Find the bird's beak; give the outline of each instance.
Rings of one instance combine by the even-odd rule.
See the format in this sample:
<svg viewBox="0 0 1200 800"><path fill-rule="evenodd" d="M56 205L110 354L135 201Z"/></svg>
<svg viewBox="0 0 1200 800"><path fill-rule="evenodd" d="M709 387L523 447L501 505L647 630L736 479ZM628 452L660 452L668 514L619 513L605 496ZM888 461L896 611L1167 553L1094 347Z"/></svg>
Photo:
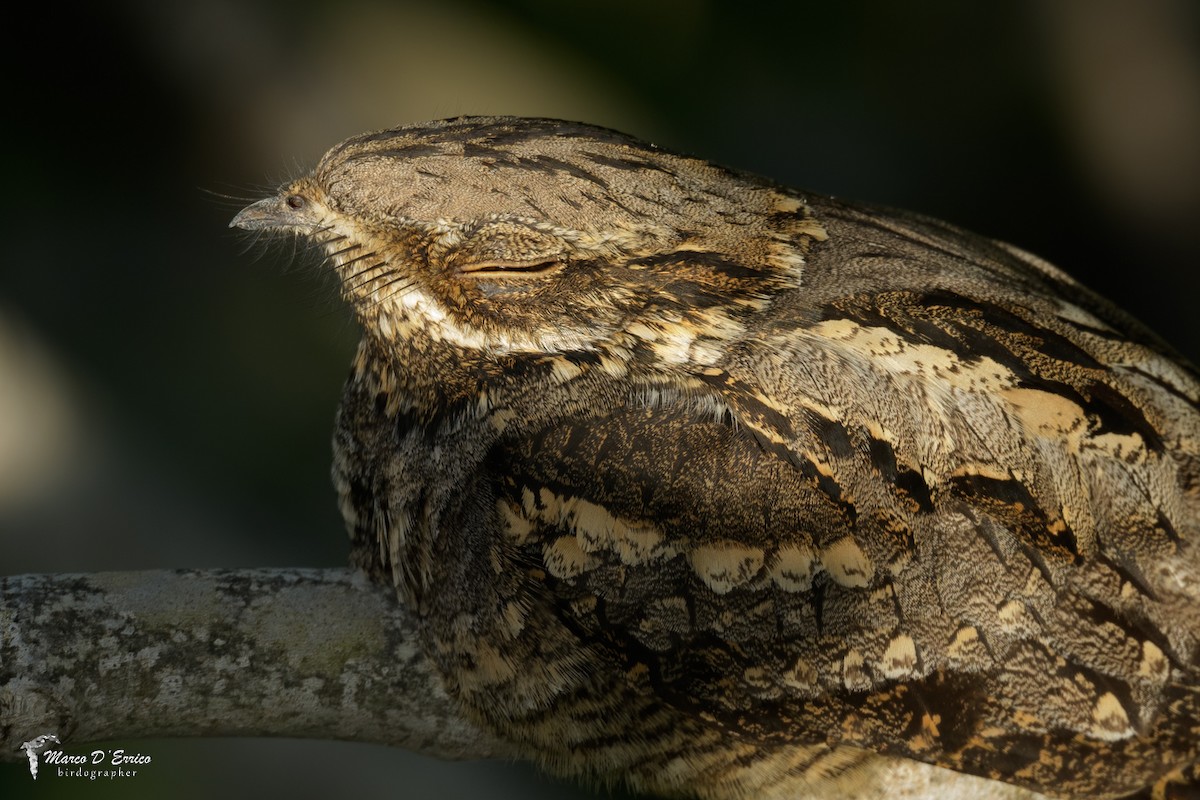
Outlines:
<svg viewBox="0 0 1200 800"><path fill-rule="evenodd" d="M247 230L261 230L281 227L287 224L282 213L282 200L277 196L272 196L256 202L242 209L230 222L230 227L235 227Z"/></svg>

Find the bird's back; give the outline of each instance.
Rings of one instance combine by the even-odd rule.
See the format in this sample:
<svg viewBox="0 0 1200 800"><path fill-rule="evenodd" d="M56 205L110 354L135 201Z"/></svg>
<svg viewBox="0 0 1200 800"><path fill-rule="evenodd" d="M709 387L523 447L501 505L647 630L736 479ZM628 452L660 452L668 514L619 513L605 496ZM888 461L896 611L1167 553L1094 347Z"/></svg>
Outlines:
<svg viewBox="0 0 1200 800"><path fill-rule="evenodd" d="M719 798L869 793L886 788L892 766L910 758L1067 797L1123 797L1197 761L1200 735L1196 669L1200 621L1200 391L1195 371L1147 331L1055 269L1014 249L930 220L813 197L585 126L507 119L470 119L356 137L256 214L324 241L366 331L339 416L335 476L359 564L396 586L424 618L425 647L466 712L556 770L656 791Z"/></svg>

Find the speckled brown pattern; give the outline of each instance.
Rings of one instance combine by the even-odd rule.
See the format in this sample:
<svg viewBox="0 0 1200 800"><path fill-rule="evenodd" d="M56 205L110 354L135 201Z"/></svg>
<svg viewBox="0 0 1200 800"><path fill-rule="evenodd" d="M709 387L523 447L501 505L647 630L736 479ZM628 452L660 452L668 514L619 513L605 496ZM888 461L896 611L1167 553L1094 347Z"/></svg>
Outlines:
<svg viewBox="0 0 1200 800"><path fill-rule="evenodd" d="M1021 251L930 220L804 194L589 126L545 120L464 118L358 136L333 148L311 173L240 213L235 225L293 232L323 245L365 332L337 419L335 478L359 566L394 585L423 618L425 647L465 712L556 771L665 794L714 798L876 795L890 758L916 759L1066 797L1120 797L1143 791L1186 791L1200 747L1197 664L1200 639L1200 389L1195 371L1146 330L1056 269Z"/></svg>

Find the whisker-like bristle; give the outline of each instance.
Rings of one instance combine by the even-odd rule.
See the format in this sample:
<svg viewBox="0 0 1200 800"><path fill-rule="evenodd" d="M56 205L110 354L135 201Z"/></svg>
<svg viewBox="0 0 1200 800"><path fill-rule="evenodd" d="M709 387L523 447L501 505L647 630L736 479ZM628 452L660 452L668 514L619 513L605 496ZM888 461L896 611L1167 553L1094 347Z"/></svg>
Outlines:
<svg viewBox="0 0 1200 800"><path fill-rule="evenodd" d="M414 285L415 281L409 278L405 275L401 275L386 282L375 290L376 299L371 305L375 307L397 296ZM398 282L408 280L385 296L382 292Z"/></svg>
<svg viewBox="0 0 1200 800"><path fill-rule="evenodd" d="M332 244L336 244L346 239L346 235L340 235L332 238L319 240L306 237L305 246L306 250L320 250L325 248Z"/></svg>
<svg viewBox="0 0 1200 800"><path fill-rule="evenodd" d="M347 276L342 282L344 286L349 286L360 278L378 269L383 264L387 261L381 262L376 262L357 271L352 274ZM376 279L381 276L377 275L366 279L362 284L359 284L357 288L360 288L371 281Z"/></svg>
<svg viewBox="0 0 1200 800"><path fill-rule="evenodd" d="M201 186L195 189L211 197L232 203L237 203L239 206L251 203L261 199L262 195L251 195L247 196L228 194Z"/></svg>
<svg viewBox="0 0 1200 800"><path fill-rule="evenodd" d="M329 254L328 258L334 258L350 251L361 247L361 244L356 243L348 246L342 249ZM346 237L339 237L339 239L343 239ZM330 240L334 242L339 240ZM349 261L344 263L350 263Z"/></svg>
<svg viewBox="0 0 1200 800"><path fill-rule="evenodd" d="M376 275L371 275L360 282L352 285L349 279L343 282L343 287L347 294L353 294L371 283L384 277L387 273ZM386 265L387 261L380 261L365 269L356 274L356 276L370 273L382 266Z"/></svg>
<svg viewBox="0 0 1200 800"><path fill-rule="evenodd" d="M369 251L344 261L337 265L339 269L344 269L350 265L362 260L376 255L375 251ZM347 276L345 280L352 280L363 272L360 271Z"/></svg>
<svg viewBox="0 0 1200 800"><path fill-rule="evenodd" d="M237 231L233 233L243 242L239 252L242 257L251 256L254 261L261 261L268 251L267 247L258 247L263 242L265 231Z"/></svg>

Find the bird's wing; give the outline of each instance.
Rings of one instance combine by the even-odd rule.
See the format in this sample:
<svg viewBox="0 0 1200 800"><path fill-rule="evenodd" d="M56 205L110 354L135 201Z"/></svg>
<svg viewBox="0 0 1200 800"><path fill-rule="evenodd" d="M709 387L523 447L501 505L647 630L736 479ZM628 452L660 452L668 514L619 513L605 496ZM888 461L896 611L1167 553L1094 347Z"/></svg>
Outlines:
<svg viewBox="0 0 1200 800"><path fill-rule="evenodd" d="M1026 770L1044 783L1092 762L1097 781L1112 780L1104 754L1144 757L1195 736L1195 656L1200 630L1197 544L1200 438L1195 377L1147 342L1132 343L1097 312L1044 289L1062 276L1001 251L996 264L1026 282L1020 293L995 290L987 279L958 293L933 281L920 291L897 287L788 304L721 364L696 375L687 389L634 391L626 404L593 417L584 412L501 442L488 460L507 537L531 564L568 627L677 706L762 738L855 743L1000 777Z"/></svg>

